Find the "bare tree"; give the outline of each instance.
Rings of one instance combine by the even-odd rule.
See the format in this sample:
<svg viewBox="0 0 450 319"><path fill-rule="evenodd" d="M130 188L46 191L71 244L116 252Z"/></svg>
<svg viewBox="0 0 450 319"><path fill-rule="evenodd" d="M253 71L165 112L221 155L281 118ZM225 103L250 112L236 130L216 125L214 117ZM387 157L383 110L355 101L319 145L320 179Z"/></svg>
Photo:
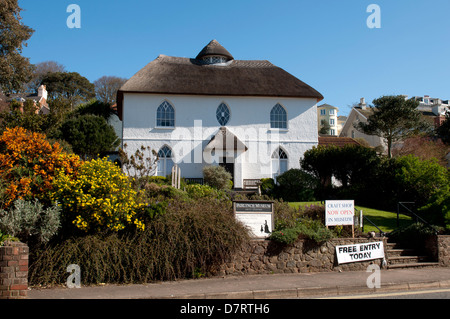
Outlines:
<svg viewBox="0 0 450 319"><path fill-rule="evenodd" d="M65 72L65 66L55 61L45 61L34 65L34 70L32 78L26 85L27 91L32 92L37 92L38 88L40 85L45 76L49 73L58 72Z"/></svg>
<svg viewBox="0 0 450 319"><path fill-rule="evenodd" d="M127 79L114 76L103 76L94 82L97 99L105 103L112 105L116 102L116 95L118 90L127 80Z"/></svg>

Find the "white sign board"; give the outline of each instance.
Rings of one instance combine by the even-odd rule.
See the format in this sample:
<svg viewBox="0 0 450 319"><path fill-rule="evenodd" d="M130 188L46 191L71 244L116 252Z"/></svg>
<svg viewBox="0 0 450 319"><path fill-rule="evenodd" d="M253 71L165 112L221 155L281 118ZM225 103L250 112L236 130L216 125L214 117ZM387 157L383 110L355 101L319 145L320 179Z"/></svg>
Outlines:
<svg viewBox="0 0 450 319"><path fill-rule="evenodd" d="M325 226L348 225L354 225L354 200L326 200L325 203Z"/></svg>
<svg viewBox="0 0 450 319"><path fill-rule="evenodd" d="M375 259L384 258L384 246L382 241L378 242L373 242L369 243L348 245L336 246L336 252L338 264L356 262L371 260Z"/></svg>
<svg viewBox="0 0 450 319"><path fill-rule="evenodd" d="M249 230L250 236L254 238L265 238L269 237L272 232L273 228L273 202L251 201L235 201L234 204L234 210L236 219L243 223L245 227Z"/></svg>

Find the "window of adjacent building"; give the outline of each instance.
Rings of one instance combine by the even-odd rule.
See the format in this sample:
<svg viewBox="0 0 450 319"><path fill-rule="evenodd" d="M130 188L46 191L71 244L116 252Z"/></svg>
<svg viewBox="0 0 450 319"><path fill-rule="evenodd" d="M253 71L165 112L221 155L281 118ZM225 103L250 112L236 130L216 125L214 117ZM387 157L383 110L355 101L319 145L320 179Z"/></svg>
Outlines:
<svg viewBox="0 0 450 319"><path fill-rule="evenodd" d="M325 109L321 109L320 111L320 115L326 115L326 110Z"/></svg>
<svg viewBox="0 0 450 319"><path fill-rule="evenodd" d="M276 104L272 109L270 113L270 127L273 128L277 128L286 129L287 127L287 115L286 111L280 104Z"/></svg>
<svg viewBox="0 0 450 319"><path fill-rule="evenodd" d="M334 129L330 129L330 135L336 135L335 132L335 130Z"/></svg>
<svg viewBox="0 0 450 319"><path fill-rule="evenodd" d="M175 112L173 107L169 102L165 101L158 107L157 112L157 124L156 122L157 127L174 127L175 125Z"/></svg>
<svg viewBox="0 0 450 319"><path fill-rule="evenodd" d="M329 122L330 125L335 125L335 120L334 119L330 119Z"/></svg>
<svg viewBox="0 0 450 319"><path fill-rule="evenodd" d="M278 148L278 149L274 151L271 157L272 167L272 178L276 181L277 176L287 171L288 169L288 157L284 150L280 148Z"/></svg>
<svg viewBox="0 0 450 319"><path fill-rule="evenodd" d="M330 115L334 115L335 114L335 110L334 109L330 109L329 112Z"/></svg>
<svg viewBox="0 0 450 319"><path fill-rule="evenodd" d="M223 103L221 103L218 107L216 111L216 117L218 121L221 126L225 126L228 122L230 118L230 111L227 105Z"/></svg>
<svg viewBox="0 0 450 319"><path fill-rule="evenodd" d="M164 176L164 177L171 174L171 172L173 165L172 150L166 145L165 144L158 152L157 174L157 176Z"/></svg>

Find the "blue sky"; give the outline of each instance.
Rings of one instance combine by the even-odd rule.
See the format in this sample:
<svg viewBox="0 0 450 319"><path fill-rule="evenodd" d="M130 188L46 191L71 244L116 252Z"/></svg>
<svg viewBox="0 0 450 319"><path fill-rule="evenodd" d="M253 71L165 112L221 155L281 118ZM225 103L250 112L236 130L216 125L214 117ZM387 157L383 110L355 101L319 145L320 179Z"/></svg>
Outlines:
<svg viewBox="0 0 450 319"><path fill-rule="evenodd" d="M217 39L237 60L268 60L312 86L325 96L322 102L337 106L340 110L339 115L348 115L352 104L364 96L368 102L383 95L404 94L411 96L427 95L450 100L450 0L315 0L270 0L187 1L99 0L19 0L24 24L36 30L22 54L35 63L52 60L63 64L68 71L78 72L92 82L104 75L112 75L129 78L160 54L193 58L211 39ZM365 11L370 4L377 4L381 10L381 29L369 29L365 21L372 14ZM68 28L66 22L71 13L65 11L71 3L81 7L81 28Z"/></svg>

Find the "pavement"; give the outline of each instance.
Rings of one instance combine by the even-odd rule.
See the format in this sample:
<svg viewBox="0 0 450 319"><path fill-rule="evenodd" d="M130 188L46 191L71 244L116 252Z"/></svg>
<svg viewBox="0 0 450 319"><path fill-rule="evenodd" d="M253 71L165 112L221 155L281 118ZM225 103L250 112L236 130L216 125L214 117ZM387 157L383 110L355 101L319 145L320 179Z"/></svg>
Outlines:
<svg viewBox="0 0 450 319"><path fill-rule="evenodd" d="M374 284L375 273L362 271L308 273L254 275L244 276L230 276L151 283L145 284L82 286L78 288L59 287L42 289L32 288L28 290L28 299L298 299L308 299L332 296L343 296L353 294L365 294L400 291L408 291L424 289L450 288L450 268L442 268L398 269L382 269L379 274L380 288L369 288L367 282Z"/></svg>

